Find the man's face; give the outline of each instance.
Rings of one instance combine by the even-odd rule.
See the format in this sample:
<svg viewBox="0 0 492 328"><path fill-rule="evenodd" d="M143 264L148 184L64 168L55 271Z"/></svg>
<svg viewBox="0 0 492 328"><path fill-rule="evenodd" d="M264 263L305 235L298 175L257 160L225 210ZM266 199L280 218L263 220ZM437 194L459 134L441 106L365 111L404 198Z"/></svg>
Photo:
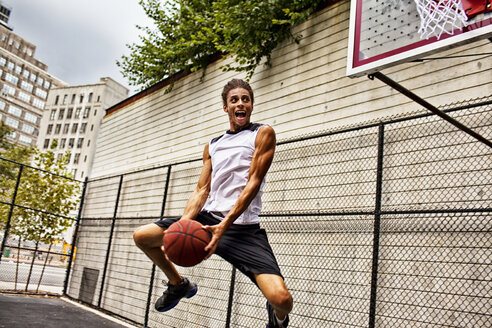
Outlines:
<svg viewBox="0 0 492 328"><path fill-rule="evenodd" d="M241 88L236 88L231 90L230 90L227 96L227 104L223 106L224 112L228 113L230 124L230 131L238 131L250 124L250 117L253 110L253 106L249 92L245 89Z"/></svg>

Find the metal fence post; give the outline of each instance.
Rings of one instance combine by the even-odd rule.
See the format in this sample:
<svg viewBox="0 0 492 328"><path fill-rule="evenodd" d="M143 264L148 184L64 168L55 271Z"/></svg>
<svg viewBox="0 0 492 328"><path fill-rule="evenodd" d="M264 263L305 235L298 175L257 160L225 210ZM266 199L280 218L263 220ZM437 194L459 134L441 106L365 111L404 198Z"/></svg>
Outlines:
<svg viewBox="0 0 492 328"><path fill-rule="evenodd" d="M80 224L85 197L88 180L87 176L83 183L83 187L78 212L76 223L73 234L72 239L71 247L71 251L66 271L63 290L63 295L66 295L71 268L75 251L78 232Z"/></svg>
<svg viewBox="0 0 492 328"><path fill-rule="evenodd" d="M101 307L102 296L103 294L105 281L109 260L110 252L115 224L121 192L121 190L123 179L123 175L120 175L119 185L118 188L117 197L115 203L114 212L112 220L111 229L106 252L106 256L104 266L103 272L101 280L100 291L99 296L98 303L97 307Z"/></svg>
<svg viewBox="0 0 492 328"><path fill-rule="evenodd" d="M154 281L155 277L156 266L154 263L152 266L151 276L150 278L148 294L146 308L144 322L144 327L148 327L149 314L150 310L150 306L152 295ZM161 208L160 219L162 220L164 213L165 210L168 191L170 179L170 177L172 165L169 165L168 167L165 186L164 191L162 204Z"/></svg>
<svg viewBox="0 0 492 328"><path fill-rule="evenodd" d="M374 226L374 230L372 267L371 286L370 300L369 319L369 328L374 328L375 324L377 293L378 264L379 258L379 246L380 230L381 208L382 188L383 174L384 138L384 123L379 123L378 142L377 167L376 196L375 203Z"/></svg>
<svg viewBox="0 0 492 328"><path fill-rule="evenodd" d="M0 250L0 263L1 261L8 236L8 232L10 228L11 224L11 220L13 213L13 212L15 205L15 201L17 196L17 192L20 184L20 181L24 166L20 163L19 171L17 177L16 184L13 195L7 220L6 225L5 231Z"/></svg>
<svg viewBox="0 0 492 328"><path fill-rule="evenodd" d="M226 321L225 328L230 328L230 325L232 313L233 300L235 285L236 272L236 268L234 266L231 275L231 280L229 293L228 308L227 307Z"/></svg>

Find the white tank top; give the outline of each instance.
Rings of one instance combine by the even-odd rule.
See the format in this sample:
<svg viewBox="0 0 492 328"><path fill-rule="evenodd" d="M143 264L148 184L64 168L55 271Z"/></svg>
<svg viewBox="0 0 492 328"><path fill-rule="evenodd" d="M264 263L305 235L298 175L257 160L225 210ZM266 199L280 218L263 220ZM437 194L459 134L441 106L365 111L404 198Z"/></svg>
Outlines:
<svg viewBox="0 0 492 328"><path fill-rule="evenodd" d="M209 212L220 212L224 217L231 210L245 186L247 182L252 158L255 150L255 143L256 137L260 128L264 124L255 124L251 123L249 127L236 133L228 131L222 136L212 139L209 144L209 153L211 157L212 165L211 190L210 189L209 199L202 209ZM261 196L262 196L265 177L260 186L260 190L246 210L232 223L237 224L252 224L259 223L259 214L262 208ZM219 219L224 218L215 216Z"/></svg>

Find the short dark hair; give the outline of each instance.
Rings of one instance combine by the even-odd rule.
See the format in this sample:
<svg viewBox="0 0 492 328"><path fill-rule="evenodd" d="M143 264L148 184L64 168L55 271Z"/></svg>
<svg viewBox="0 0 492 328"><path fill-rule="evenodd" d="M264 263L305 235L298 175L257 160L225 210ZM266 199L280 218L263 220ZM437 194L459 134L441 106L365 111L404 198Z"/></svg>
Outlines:
<svg viewBox="0 0 492 328"><path fill-rule="evenodd" d="M251 102L253 105L254 101L254 96L253 91L249 83L241 79L232 79L225 85L222 92L222 96L223 104L227 106L227 96L229 92L230 91L237 88L242 88L248 91L251 99Z"/></svg>

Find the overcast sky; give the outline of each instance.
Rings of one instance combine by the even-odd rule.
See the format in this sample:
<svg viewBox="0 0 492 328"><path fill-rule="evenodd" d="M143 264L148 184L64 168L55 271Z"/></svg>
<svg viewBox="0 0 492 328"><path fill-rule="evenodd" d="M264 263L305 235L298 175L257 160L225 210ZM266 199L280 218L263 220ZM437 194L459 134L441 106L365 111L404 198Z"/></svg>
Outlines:
<svg viewBox="0 0 492 328"><path fill-rule="evenodd" d="M36 49L34 57L49 66L47 72L70 85L79 85L97 83L100 77L110 77L127 87L130 91L130 95L135 93L135 87L131 87L119 71L116 62L123 54L128 55L129 51L125 44L137 43L140 32L134 25L151 26L152 22L145 14L137 0L1 0L12 8L9 25L13 28L13 32L35 45Z"/></svg>

